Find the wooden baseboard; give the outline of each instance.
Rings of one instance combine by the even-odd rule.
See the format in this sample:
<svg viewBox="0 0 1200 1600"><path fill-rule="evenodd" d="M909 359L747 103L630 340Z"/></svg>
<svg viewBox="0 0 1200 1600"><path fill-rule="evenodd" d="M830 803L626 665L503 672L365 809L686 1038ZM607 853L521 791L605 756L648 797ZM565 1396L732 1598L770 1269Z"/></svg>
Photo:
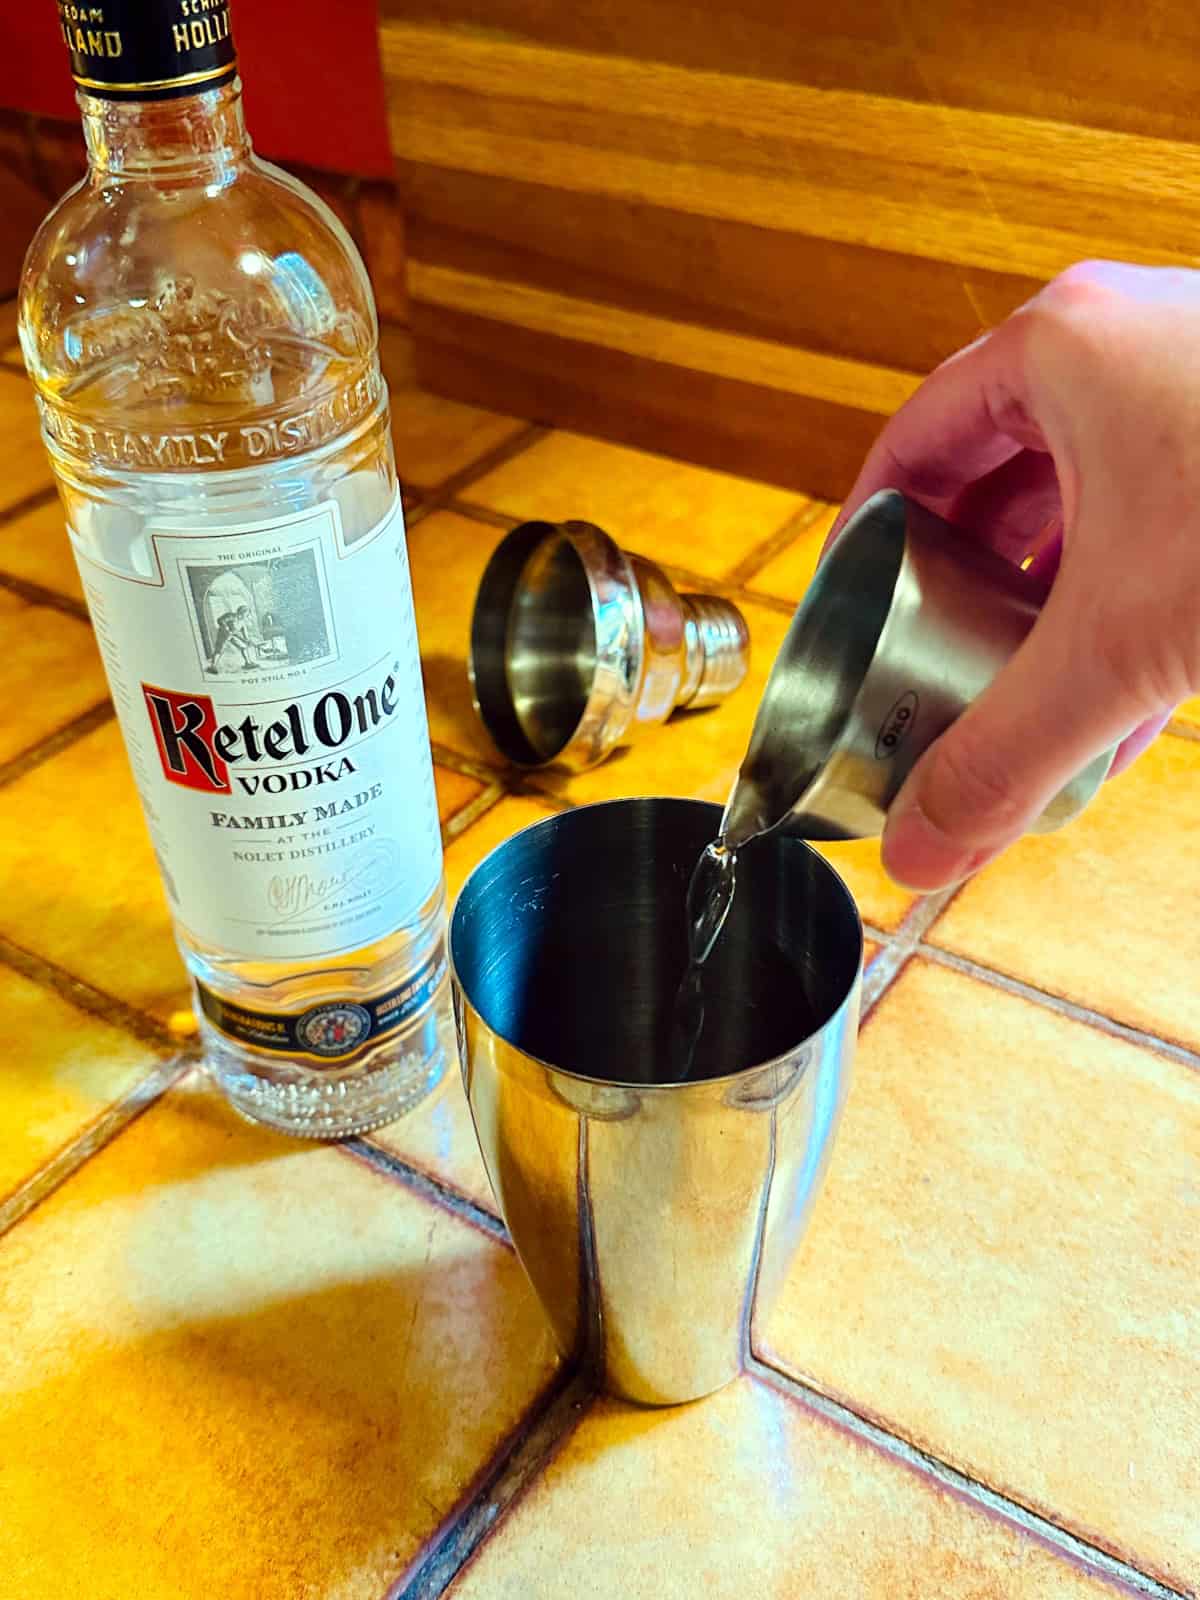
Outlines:
<svg viewBox="0 0 1200 1600"><path fill-rule="evenodd" d="M682 375L676 367L604 347L514 328L510 325L431 307L414 300L409 311L420 383L450 397L758 479L831 500L844 495L883 420L876 414L701 373Z"/></svg>

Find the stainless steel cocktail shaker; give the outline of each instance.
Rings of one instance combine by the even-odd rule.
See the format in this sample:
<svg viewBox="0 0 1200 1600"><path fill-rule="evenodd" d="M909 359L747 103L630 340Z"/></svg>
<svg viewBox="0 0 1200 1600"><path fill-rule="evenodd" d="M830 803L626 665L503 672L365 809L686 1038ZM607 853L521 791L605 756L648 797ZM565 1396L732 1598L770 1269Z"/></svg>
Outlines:
<svg viewBox="0 0 1200 1600"><path fill-rule="evenodd" d="M721 1077L675 1082L670 1042L674 995L686 960L686 883L721 817L718 806L684 799L630 799L562 811L505 841L475 869L459 896L449 935L464 1083L484 1162L513 1241L566 1358L582 1361L607 1389L644 1404L672 1404L700 1397L736 1377L745 1359L754 1315L767 1315L794 1261L826 1169L846 1094L858 1023L863 932L851 895L830 865L801 841L777 835L753 845L739 865L737 895L712 963L715 992L727 1000L710 1019L729 1071ZM763 950L775 950L791 974L784 984ZM773 1050L763 1057L763 1014L770 1014Z"/></svg>

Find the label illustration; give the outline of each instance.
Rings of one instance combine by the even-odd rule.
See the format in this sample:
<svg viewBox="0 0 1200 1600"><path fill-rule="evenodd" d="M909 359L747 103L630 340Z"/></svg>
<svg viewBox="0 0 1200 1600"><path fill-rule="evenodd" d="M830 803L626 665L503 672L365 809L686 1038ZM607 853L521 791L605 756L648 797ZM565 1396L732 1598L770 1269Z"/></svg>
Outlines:
<svg viewBox="0 0 1200 1600"><path fill-rule="evenodd" d="M398 498L383 521L347 548L337 505L332 500L291 516L204 532L161 518L146 528L144 572L113 572L76 543L76 553L125 740L174 914L191 936L235 957L301 960L352 950L381 938L412 917L435 888L441 871L441 847L402 515Z"/></svg>

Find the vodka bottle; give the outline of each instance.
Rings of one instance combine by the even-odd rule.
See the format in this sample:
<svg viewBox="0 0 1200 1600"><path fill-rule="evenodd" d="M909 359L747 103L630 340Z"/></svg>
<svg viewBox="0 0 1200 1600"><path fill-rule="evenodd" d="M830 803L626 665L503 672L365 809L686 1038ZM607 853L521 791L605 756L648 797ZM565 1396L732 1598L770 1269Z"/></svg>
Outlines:
<svg viewBox="0 0 1200 1600"><path fill-rule="evenodd" d="M78 87L89 157L89 175L46 218L26 257L19 332L100 649L194 994L209 1067L238 1109L292 1133L339 1137L385 1122L421 1097L441 1074L448 1029L442 858L406 548L370 286L351 239L309 190L253 155L245 132L226 0L107 0L100 6L58 3Z"/></svg>

